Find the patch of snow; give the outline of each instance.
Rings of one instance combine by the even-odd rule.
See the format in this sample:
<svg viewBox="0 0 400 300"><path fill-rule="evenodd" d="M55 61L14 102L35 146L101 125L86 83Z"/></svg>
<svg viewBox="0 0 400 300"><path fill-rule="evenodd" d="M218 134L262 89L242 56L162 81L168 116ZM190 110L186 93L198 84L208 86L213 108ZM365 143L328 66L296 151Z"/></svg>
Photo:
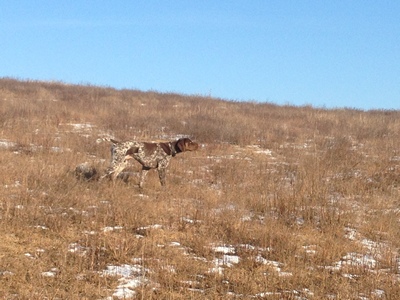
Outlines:
<svg viewBox="0 0 400 300"><path fill-rule="evenodd" d="M67 125L72 126L74 131L90 130L94 127L96 127L96 126L89 123L68 123L66 124L61 124L63 125Z"/></svg>
<svg viewBox="0 0 400 300"><path fill-rule="evenodd" d="M6 140L2 139L1 141L0 139L0 148L9 149L16 146L16 143Z"/></svg>
<svg viewBox="0 0 400 300"><path fill-rule="evenodd" d="M108 232L117 231L123 229L123 227L121 226L107 226L102 229L103 232Z"/></svg>
<svg viewBox="0 0 400 300"><path fill-rule="evenodd" d="M54 146L50 148L50 151L56 153L63 153L64 151L63 149L59 147Z"/></svg>
<svg viewBox="0 0 400 300"><path fill-rule="evenodd" d="M379 252L378 249L383 249L388 247L389 246L385 243L377 242L371 241L373 240L365 239L365 238L361 240L361 244L367 249L371 252Z"/></svg>
<svg viewBox="0 0 400 300"><path fill-rule="evenodd" d="M374 289L376 290L372 291L372 295L379 298L383 298L385 295L385 291L380 289Z"/></svg>
<svg viewBox="0 0 400 300"><path fill-rule="evenodd" d="M102 271L101 275L106 276L116 276L120 277L118 281L119 284L114 292L112 296L121 299L125 299L134 298L136 294L134 289L147 282L147 280L144 275L148 270L139 265L129 265L125 264L118 266L107 266L106 270Z"/></svg>
<svg viewBox="0 0 400 300"><path fill-rule="evenodd" d="M373 256L367 254L363 254L352 252L351 252L342 257L342 260L337 263L338 266L348 265L355 266L365 266L370 268L374 268L377 264L377 262Z"/></svg>
<svg viewBox="0 0 400 300"><path fill-rule="evenodd" d="M170 242L170 244L169 245L173 247L179 247L182 245L178 242Z"/></svg>
<svg viewBox="0 0 400 300"><path fill-rule="evenodd" d="M13 272L9 271L0 271L0 276L12 276L15 274Z"/></svg>
<svg viewBox="0 0 400 300"><path fill-rule="evenodd" d="M375 258L371 255L367 254L362 254L354 252L350 252L343 256L340 261L336 262L333 266L325 266L326 269L337 271L341 270L343 267L348 266L367 268L373 269L377 266L377 262ZM345 276L349 276L348 274Z"/></svg>
<svg viewBox="0 0 400 300"><path fill-rule="evenodd" d="M266 265L266 263L267 265L269 261L260 255L259 255L255 257L255 261L258 263Z"/></svg>
<svg viewBox="0 0 400 300"><path fill-rule="evenodd" d="M142 273L143 269L141 266L137 265L133 265L123 264L124 265L116 266L107 266L107 269L102 272L102 275L109 276L115 276L128 277Z"/></svg>
<svg viewBox="0 0 400 300"><path fill-rule="evenodd" d="M252 220L254 216L253 214L248 214L250 215L245 215L241 217L241 221L244 222L248 222Z"/></svg>
<svg viewBox="0 0 400 300"><path fill-rule="evenodd" d="M149 198L149 196L141 193L134 195L136 197L145 198Z"/></svg>
<svg viewBox="0 0 400 300"><path fill-rule="evenodd" d="M29 253L25 253L24 256L28 258L33 259L35 258L33 254Z"/></svg>
<svg viewBox="0 0 400 300"><path fill-rule="evenodd" d="M254 153L267 155L268 156L272 156L272 151L268 149L264 149L262 148L258 145L251 145L253 146L248 146L248 148L251 148L254 152Z"/></svg>
<svg viewBox="0 0 400 300"><path fill-rule="evenodd" d="M255 259L255 261L262 264L267 265L271 267L277 272L279 277L288 277L294 275L290 272L285 272L281 270L283 266L283 264L277 261L268 260L263 257L260 255L258 255Z"/></svg>
<svg viewBox="0 0 400 300"><path fill-rule="evenodd" d="M56 274L53 272L49 271L47 272L43 272L40 274L44 277L55 277Z"/></svg>
<svg viewBox="0 0 400 300"><path fill-rule="evenodd" d="M8 185L3 186L6 188L17 188L22 186L23 185L19 182L21 181L15 181L14 184Z"/></svg>
<svg viewBox="0 0 400 300"><path fill-rule="evenodd" d="M145 226L137 228L137 230L142 230L157 229L161 229L163 226L159 224L155 224L153 225Z"/></svg>
<svg viewBox="0 0 400 300"><path fill-rule="evenodd" d="M193 220L191 219L186 217L182 217L181 220L183 222L190 224L194 224L199 222L201 221Z"/></svg>
<svg viewBox="0 0 400 300"><path fill-rule="evenodd" d="M223 268L219 266L215 266L217 267L210 268L208 272L211 273L215 273L221 275L223 274L224 268Z"/></svg>
<svg viewBox="0 0 400 300"><path fill-rule="evenodd" d="M282 294L279 292L261 292L263 293L259 293L255 295L255 297L266 298L270 296L279 296Z"/></svg>
<svg viewBox="0 0 400 300"><path fill-rule="evenodd" d="M303 250L304 249L306 254L312 255L316 254L316 249L315 251L316 245L305 245L307 246L303 246Z"/></svg>
<svg viewBox="0 0 400 300"><path fill-rule="evenodd" d="M93 231L85 231L87 230L83 231L84 234L89 235L96 235L97 233L98 232L91 230Z"/></svg>
<svg viewBox="0 0 400 300"><path fill-rule="evenodd" d="M44 230L48 230L49 228L43 225L37 225L35 226L31 226L34 228Z"/></svg>
<svg viewBox="0 0 400 300"><path fill-rule="evenodd" d="M345 237L350 240L354 240L353 241L357 239L358 235L359 235L356 229L348 227L345 228L346 234L345 232Z"/></svg>
<svg viewBox="0 0 400 300"><path fill-rule="evenodd" d="M81 256L82 256L86 255L88 248L82 246L77 243L73 243L68 246L68 252L77 254Z"/></svg>
<svg viewBox="0 0 400 300"><path fill-rule="evenodd" d="M293 273L289 272L282 272L282 271L278 273L278 276L281 277L288 277L293 276Z"/></svg>
<svg viewBox="0 0 400 300"><path fill-rule="evenodd" d="M229 254L233 254L237 251L235 251L235 247L231 246L214 246L213 245L212 250L217 253Z"/></svg>
<svg viewBox="0 0 400 300"><path fill-rule="evenodd" d="M51 270L46 272L42 272L41 275L44 277L55 277L59 271L57 268L52 268Z"/></svg>
<svg viewBox="0 0 400 300"><path fill-rule="evenodd" d="M235 264L238 264L240 260L239 256L235 255L223 255L223 257L221 258L215 258L213 261L213 262L216 267L223 266L231 267Z"/></svg>

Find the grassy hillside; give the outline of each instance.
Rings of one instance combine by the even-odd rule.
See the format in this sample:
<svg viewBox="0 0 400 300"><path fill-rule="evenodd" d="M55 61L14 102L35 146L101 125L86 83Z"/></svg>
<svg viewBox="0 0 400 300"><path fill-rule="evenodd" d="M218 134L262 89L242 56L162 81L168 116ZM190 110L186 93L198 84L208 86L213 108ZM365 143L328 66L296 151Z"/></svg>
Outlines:
<svg viewBox="0 0 400 300"><path fill-rule="evenodd" d="M347 109L332 110L229 101L207 97L124 90L100 87L0 79L0 299L111 299L115 298L176 299L400 299L399 217L400 181L400 111L363 111ZM143 191L137 188L139 164L133 163L130 171L134 174L128 182L80 181L75 178L73 170L79 163L88 162L103 171L110 161L109 144L95 142L102 137L144 140L172 140L185 135L202 144L198 151L180 154L173 158L167 174L167 187L162 188L154 171L149 172Z"/></svg>

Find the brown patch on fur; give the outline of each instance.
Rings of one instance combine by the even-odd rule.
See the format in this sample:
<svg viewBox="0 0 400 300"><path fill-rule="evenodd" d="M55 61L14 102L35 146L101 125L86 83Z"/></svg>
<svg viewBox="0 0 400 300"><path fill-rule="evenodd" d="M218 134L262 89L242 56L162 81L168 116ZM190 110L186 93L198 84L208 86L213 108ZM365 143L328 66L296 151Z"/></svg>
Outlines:
<svg viewBox="0 0 400 300"><path fill-rule="evenodd" d="M156 151L157 148L157 144L155 143L143 143L143 151L146 156L148 156L152 154Z"/></svg>
<svg viewBox="0 0 400 300"><path fill-rule="evenodd" d="M167 155L172 155L170 145L167 143L160 143L160 146L164 151Z"/></svg>
<svg viewBox="0 0 400 300"><path fill-rule="evenodd" d="M138 153L139 149L138 147L133 147L129 148L126 152L126 155L132 155L136 153Z"/></svg>

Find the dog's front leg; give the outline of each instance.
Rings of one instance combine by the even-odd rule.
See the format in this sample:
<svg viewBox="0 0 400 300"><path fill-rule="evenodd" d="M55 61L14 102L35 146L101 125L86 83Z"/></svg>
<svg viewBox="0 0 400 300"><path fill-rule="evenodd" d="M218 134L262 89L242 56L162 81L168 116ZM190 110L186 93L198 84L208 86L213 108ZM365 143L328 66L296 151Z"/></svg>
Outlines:
<svg viewBox="0 0 400 300"><path fill-rule="evenodd" d="M158 167L160 168L157 168L158 173L161 185L164 186L166 185L166 178L165 180L166 174L166 169L161 167L162 168Z"/></svg>
<svg viewBox="0 0 400 300"><path fill-rule="evenodd" d="M150 168L143 166L142 167L142 171L141 169L139 184L139 188L143 188L143 183L144 185L145 178L147 174L150 169Z"/></svg>
<svg viewBox="0 0 400 300"><path fill-rule="evenodd" d="M110 174L113 181L115 182L119 174L127 167L129 161L125 160L117 166L113 168L109 174Z"/></svg>

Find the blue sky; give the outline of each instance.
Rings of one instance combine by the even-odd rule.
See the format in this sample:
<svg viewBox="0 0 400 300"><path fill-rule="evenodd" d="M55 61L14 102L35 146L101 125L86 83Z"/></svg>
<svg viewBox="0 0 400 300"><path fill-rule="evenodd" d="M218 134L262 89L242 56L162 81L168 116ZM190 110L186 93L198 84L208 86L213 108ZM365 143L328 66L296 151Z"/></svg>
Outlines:
<svg viewBox="0 0 400 300"><path fill-rule="evenodd" d="M0 77L98 85L122 88L203 95L238 101L266 101L278 104L305 105L330 108L343 107L365 109L400 109L400 1L340 0L201 0L186 0L56 1L0 1Z"/></svg>

